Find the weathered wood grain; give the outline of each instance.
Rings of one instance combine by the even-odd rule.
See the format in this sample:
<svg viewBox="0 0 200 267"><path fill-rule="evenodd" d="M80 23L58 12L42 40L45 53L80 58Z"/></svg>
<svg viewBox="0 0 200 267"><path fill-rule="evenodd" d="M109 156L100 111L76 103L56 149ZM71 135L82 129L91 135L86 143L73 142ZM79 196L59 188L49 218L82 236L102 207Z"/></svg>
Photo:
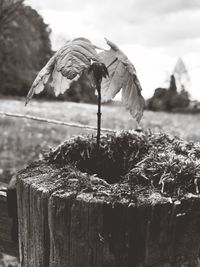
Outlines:
<svg viewBox="0 0 200 267"><path fill-rule="evenodd" d="M7 191L7 184L0 183L0 252L17 257L18 257L18 243L12 241L12 229L13 219L8 216L7 205L6 193Z"/></svg>
<svg viewBox="0 0 200 267"><path fill-rule="evenodd" d="M17 191L18 201L20 262L22 267L138 267L199 267L200 227L200 198L196 196L188 197L184 200L173 202L169 199L160 196L152 201L153 195L147 199L141 199L136 203L131 202L127 199L121 198L114 201L106 194L97 194L93 191L89 192L80 189L79 180L75 177L67 178L54 166L46 166L40 167L38 165L18 175Z"/></svg>

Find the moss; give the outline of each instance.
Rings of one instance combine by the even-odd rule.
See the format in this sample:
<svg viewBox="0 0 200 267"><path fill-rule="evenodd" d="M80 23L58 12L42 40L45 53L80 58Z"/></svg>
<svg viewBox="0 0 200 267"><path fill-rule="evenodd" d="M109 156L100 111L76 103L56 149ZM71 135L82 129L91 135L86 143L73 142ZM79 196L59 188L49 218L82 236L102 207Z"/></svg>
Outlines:
<svg viewBox="0 0 200 267"><path fill-rule="evenodd" d="M177 138L164 134L141 133L135 132L122 132L118 134L108 134L101 137L100 149L98 150L96 144L96 138L93 136L83 136L75 137L67 141L48 154L47 159L50 163L57 164L58 168L62 168L68 165L72 167L73 169L90 175L95 174L100 178L106 180L109 184L118 183L120 186L120 193L128 194L127 186L130 190L139 192L140 190L148 192L152 190L161 192L163 195L172 196L182 196L188 193L198 194L200 186L200 145L194 143L183 141ZM119 190L117 185L114 190Z"/></svg>

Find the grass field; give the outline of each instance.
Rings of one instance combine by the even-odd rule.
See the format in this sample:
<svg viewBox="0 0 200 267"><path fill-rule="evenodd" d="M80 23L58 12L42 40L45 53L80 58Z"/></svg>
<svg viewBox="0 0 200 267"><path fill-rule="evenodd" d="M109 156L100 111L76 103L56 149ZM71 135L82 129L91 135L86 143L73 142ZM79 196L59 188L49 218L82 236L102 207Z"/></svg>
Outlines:
<svg viewBox="0 0 200 267"><path fill-rule="evenodd" d="M30 162L41 157L43 153L73 135L82 134L95 134L95 131L88 130L56 125L24 119L19 119L7 117L0 117L0 127L1 131L0 140L0 181L8 182L12 174ZM83 124L96 126L96 113L97 109L96 105L69 103L71 102L42 102L32 101L27 108L22 100L0 100L0 111L26 114L70 122L75 122ZM187 140L194 141L200 141L200 114L193 115L187 114L170 114L162 112L155 112L145 111L140 126L145 130L151 129L151 131L162 132L166 132L180 137ZM123 130L135 129L137 125L126 110L119 105L106 105L102 107L102 127Z"/></svg>

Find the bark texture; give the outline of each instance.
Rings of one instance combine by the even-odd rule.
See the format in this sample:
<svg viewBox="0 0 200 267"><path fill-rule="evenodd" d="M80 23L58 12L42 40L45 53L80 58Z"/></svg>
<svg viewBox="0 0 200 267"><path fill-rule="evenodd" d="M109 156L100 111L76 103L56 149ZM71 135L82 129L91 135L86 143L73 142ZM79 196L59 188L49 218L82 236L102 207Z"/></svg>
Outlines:
<svg viewBox="0 0 200 267"><path fill-rule="evenodd" d="M193 267L200 266L198 257L200 245L200 198L190 194L184 199L171 201L171 199L154 192L146 197L139 196L135 202L122 196L117 198L111 197L107 190L91 190L81 187L79 178L74 175L68 176L62 175L62 171L54 165L38 164L18 173L17 182L18 214L19 222L19 239L20 261L22 267L100 267ZM97 178L94 183L99 183Z"/></svg>

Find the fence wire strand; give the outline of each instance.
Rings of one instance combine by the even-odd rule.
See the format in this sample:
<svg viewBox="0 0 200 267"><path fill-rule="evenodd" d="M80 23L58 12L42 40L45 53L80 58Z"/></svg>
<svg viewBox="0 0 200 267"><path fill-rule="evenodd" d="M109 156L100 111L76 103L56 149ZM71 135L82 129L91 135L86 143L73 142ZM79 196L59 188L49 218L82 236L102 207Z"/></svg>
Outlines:
<svg viewBox="0 0 200 267"><path fill-rule="evenodd" d="M36 121L42 122L59 125L71 127L74 127L84 129L93 130L97 130L97 127L93 126L76 123L67 122L51 119L44 118L30 115L25 114L21 114L6 112L1 112L0 110L0 116L5 117L11 117L24 119L28 119ZM111 132L112 133L117 131L112 129L106 128L101 128L101 131L107 132Z"/></svg>

